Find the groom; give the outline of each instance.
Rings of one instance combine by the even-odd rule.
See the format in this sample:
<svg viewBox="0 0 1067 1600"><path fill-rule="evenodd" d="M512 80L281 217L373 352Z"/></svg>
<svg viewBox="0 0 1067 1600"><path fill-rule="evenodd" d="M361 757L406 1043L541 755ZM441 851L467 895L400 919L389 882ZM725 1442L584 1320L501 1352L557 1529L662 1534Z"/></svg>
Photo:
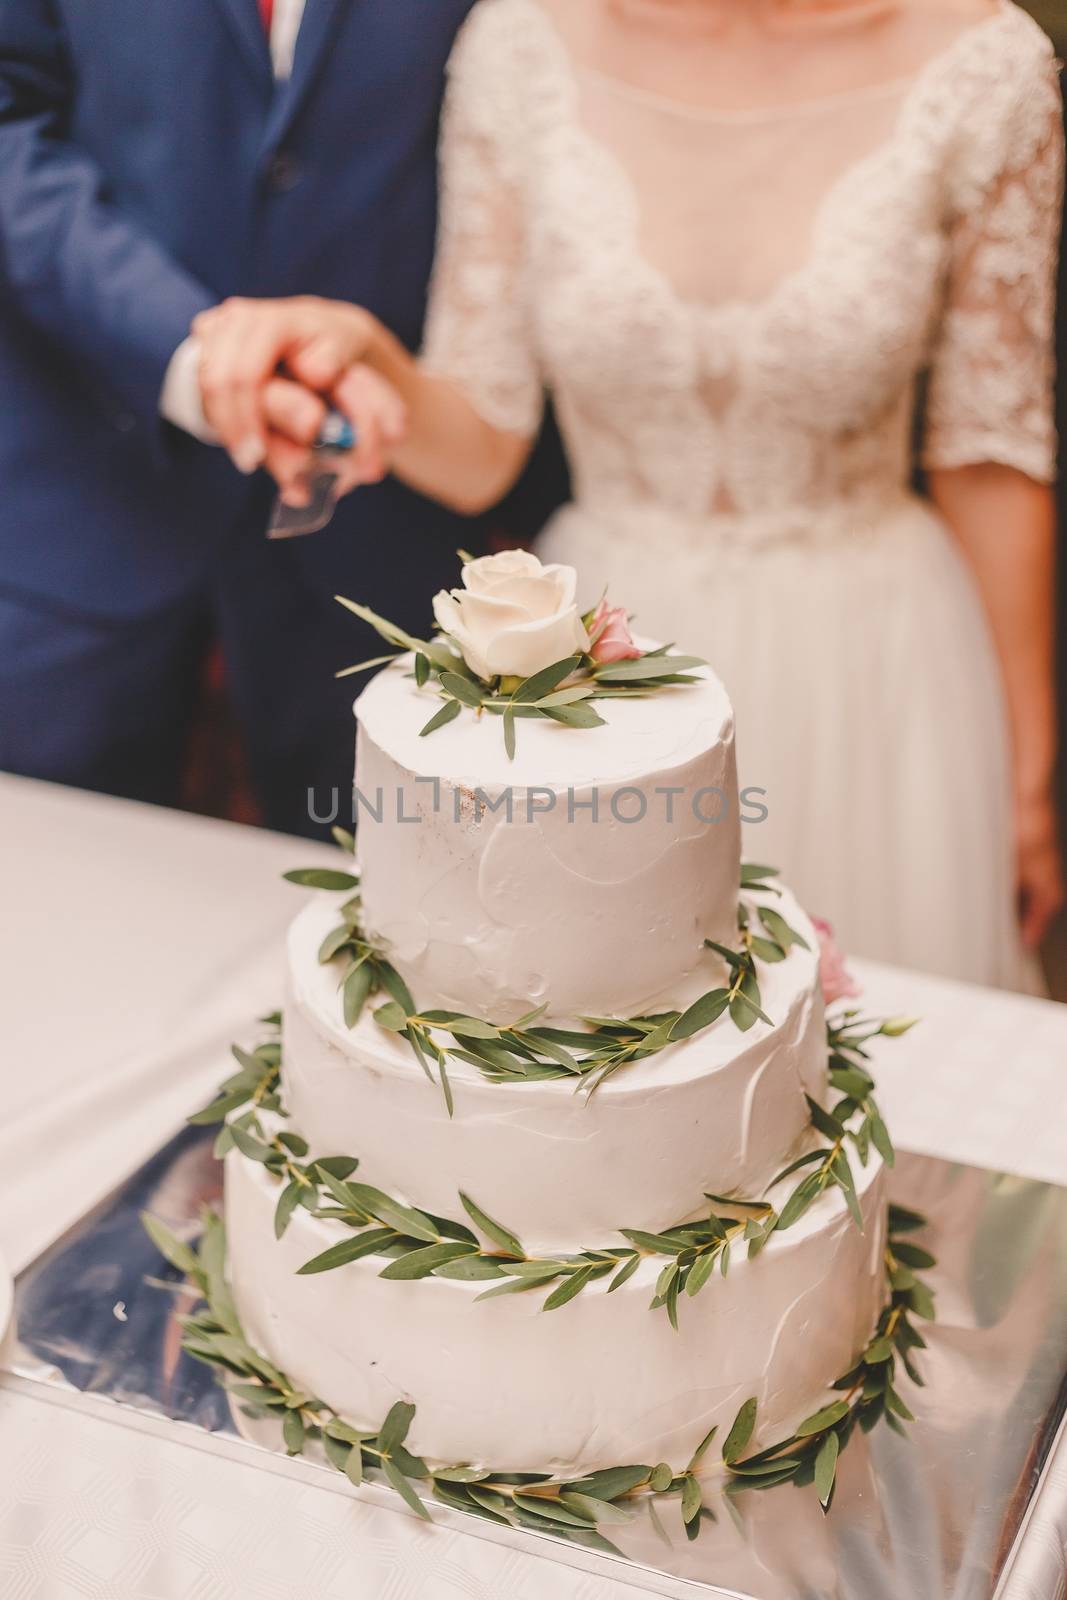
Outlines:
<svg viewBox="0 0 1067 1600"><path fill-rule="evenodd" d="M208 641L220 643L265 820L281 829L308 831L307 792L350 783L352 681L332 682L335 670L376 651L331 595L344 591L415 629L425 625L429 595L454 577L456 545L477 543L477 532L391 482L346 498L327 532L269 545L264 536L274 492L262 472L243 477L207 438L194 356L184 344L193 316L229 295L319 294L367 304L410 345L418 344L435 231L435 147L445 59L472 0L0 0L0 681L0 768L164 802L177 798L185 730Z"/></svg>

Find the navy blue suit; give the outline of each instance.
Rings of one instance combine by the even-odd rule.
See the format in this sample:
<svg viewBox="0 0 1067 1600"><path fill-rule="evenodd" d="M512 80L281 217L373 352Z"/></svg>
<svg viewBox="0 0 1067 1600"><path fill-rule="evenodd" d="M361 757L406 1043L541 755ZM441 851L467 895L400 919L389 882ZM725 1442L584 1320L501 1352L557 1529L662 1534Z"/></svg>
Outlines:
<svg viewBox="0 0 1067 1600"><path fill-rule="evenodd" d="M267 820L282 828L306 828L306 788L345 781L351 752L351 680L334 687L333 670L374 651L363 629L329 599L340 590L412 626L425 626L432 590L456 578L455 546L478 541L470 526L391 482L348 497L326 533L269 546L263 537L273 490L266 478L241 479L223 454L161 421L157 408L166 366L197 312L226 296L312 293L366 304L411 347L419 341L435 231L435 148L445 60L471 0L308 0L290 81L276 86L255 0L0 0L0 630L0 767L162 800L172 799L195 662L209 632L221 637Z"/></svg>

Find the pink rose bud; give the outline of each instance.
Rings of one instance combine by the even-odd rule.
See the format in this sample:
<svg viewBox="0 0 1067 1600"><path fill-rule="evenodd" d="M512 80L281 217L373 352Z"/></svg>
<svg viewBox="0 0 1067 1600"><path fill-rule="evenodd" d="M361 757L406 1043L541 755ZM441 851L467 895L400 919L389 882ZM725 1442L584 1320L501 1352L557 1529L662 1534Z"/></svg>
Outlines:
<svg viewBox="0 0 1067 1600"><path fill-rule="evenodd" d="M643 652L635 643L629 629L626 610L621 607L609 607L606 600L602 599L593 615L589 627L589 632L592 642L589 653L596 662L604 664L640 657Z"/></svg>
<svg viewBox="0 0 1067 1600"><path fill-rule="evenodd" d="M819 946L819 967L824 1003L829 1006L841 999L857 997L862 991L846 967L844 955L835 942L831 925L823 919L813 916L811 920L817 934Z"/></svg>

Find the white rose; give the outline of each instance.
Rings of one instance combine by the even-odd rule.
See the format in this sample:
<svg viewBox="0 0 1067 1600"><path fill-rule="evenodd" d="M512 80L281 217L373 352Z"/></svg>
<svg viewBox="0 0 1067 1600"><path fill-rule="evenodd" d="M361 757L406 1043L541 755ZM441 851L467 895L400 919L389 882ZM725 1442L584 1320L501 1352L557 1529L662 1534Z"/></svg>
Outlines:
<svg viewBox="0 0 1067 1600"><path fill-rule="evenodd" d="M574 653L587 651L590 643L576 604L577 575L573 568L563 565L543 565L534 555L524 551L507 551L468 562L462 572L464 588L438 592L432 605L438 626L455 642L474 675L486 680L499 676L525 678Z"/></svg>

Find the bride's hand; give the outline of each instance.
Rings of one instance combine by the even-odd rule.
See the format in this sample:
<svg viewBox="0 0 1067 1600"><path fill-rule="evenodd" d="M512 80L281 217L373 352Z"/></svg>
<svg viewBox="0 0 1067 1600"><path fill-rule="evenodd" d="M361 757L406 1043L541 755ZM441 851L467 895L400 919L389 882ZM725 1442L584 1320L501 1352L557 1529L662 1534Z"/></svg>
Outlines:
<svg viewBox="0 0 1067 1600"><path fill-rule="evenodd" d="M407 407L390 384L379 373L362 363L349 368L332 388L331 400L352 422L357 441L353 450L330 458L330 471L337 474L337 493L344 495L359 485L379 482L390 470L394 452L407 435ZM327 413L326 403L316 394L286 379L272 379L264 389L263 410L268 426L265 466L279 484L283 500L290 505L303 505L307 499L306 479L313 460L311 448L319 434Z"/></svg>
<svg viewBox="0 0 1067 1600"><path fill-rule="evenodd" d="M329 395L350 368L357 367L366 359L376 324L374 318L360 307L308 296L274 300L232 298L196 317L191 329L199 344L199 375L204 414L239 468L249 473L266 464L273 441L265 404L268 387L273 391L275 408L284 411L276 385L287 375L316 394ZM290 395L291 410L302 418L295 442L306 444L306 430L310 412ZM288 459L283 449L278 460Z"/></svg>
<svg viewBox="0 0 1067 1600"><path fill-rule="evenodd" d="M1036 948L1042 941L1053 919L1064 905L1064 880L1055 809L1051 796L1040 800L1018 804L1016 818L1016 876L1021 930L1026 947Z"/></svg>

